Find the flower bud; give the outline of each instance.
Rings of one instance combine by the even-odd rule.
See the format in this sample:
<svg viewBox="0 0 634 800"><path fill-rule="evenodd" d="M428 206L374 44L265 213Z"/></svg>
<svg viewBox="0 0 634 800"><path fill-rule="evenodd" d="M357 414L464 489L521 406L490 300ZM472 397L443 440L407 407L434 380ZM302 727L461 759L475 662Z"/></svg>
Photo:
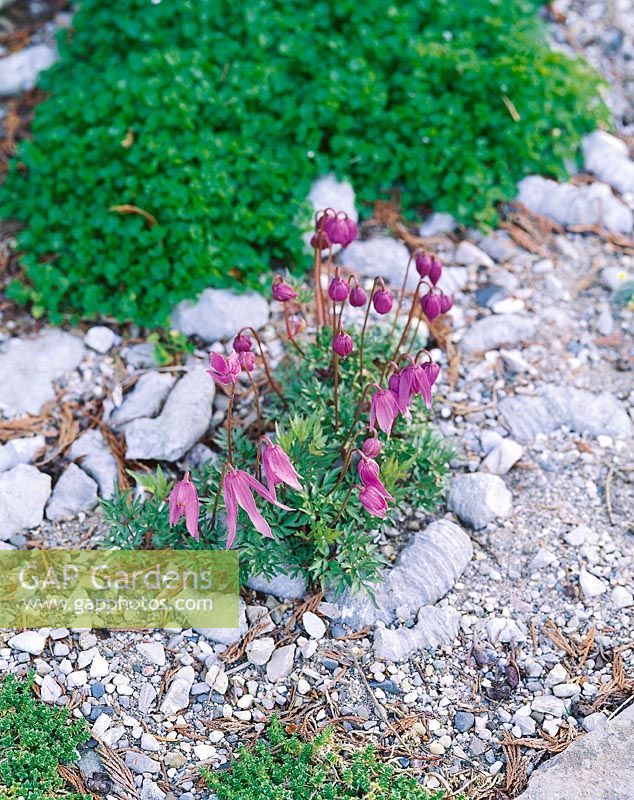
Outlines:
<svg viewBox="0 0 634 800"><path fill-rule="evenodd" d="M437 379L440 372L440 366L434 362L429 361L421 364L422 369L424 370L427 376L430 386L434 384Z"/></svg>
<svg viewBox="0 0 634 800"><path fill-rule="evenodd" d="M254 370L256 358L255 354L251 351L240 351L238 354L238 358L241 368L246 371L250 372Z"/></svg>
<svg viewBox="0 0 634 800"><path fill-rule="evenodd" d="M428 254L421 250L417 250L414 257L416 269L421 279L426 277L430 274L432 267L432 257Z"/></svg>
<svg viewBox="0 0 634 800"><path fill-rule="evenodd" d="M438 317L441 313L441 307L440 298L430 292L422 297L420 301L422 309L430 322Z"/></svg>
<svg viewBox="0 0 634 800"><path fill-rule="evenodd" d="M377 437L371 437L364 441L361 449L364 454L365 455L370 458L375 458L379 456L382 450L382 445Z"/></svg>
<svg viewBox="0 0 634 800"><path fill-rule="evenodd" d="M352 337L348 334L344 332L336 334L332 341L332 347L335 353L342 358L348 357L353 352L353 342Z"/></svg>
<svg viewBox="0 0 634 800"><path fill-rule="evenodd" d="M351 289L349 297L349 301L351 306L356 307L360 307L365 306L367 301L367 297L366 293L362 287L357 285Z"/></svg>
<svg viewBox="0 0 634 800"><path fill-rule="evenodd" d="M442 294L440 297L440 309L442 314L447 313L453 307L453 303L452 298L448 295Z"/></svg>
<svg viewBox="0 0 634 800"><path fill-rule="evenodd" d="M249 336L241 334L234 338L233 343L233 349L238 353L251 351L252 347L252 342Z"/></svg>
<svg viewBox="0 0 634 800"><path fill-rule="evenodd" d="M311 247L315 249L322 250L328 249L332 245L325 231L319 230L311 237L310 242Z"/></svg>
<svg viewBox="0 0 634 800"><path fill-rule="evenodd" d="M389 289L379 289L374 294L372 300L376 312L382 315L388 314L391 310L393 306L393 295Z"/></svg>
<svg viewBox="0 0 634 800"><path fill-rule="evenodd" d="M336 302L344 302L348 297L350 292L350 288L347 282L343 280L338 276L335 276L329 285L328 292L330 299Z"/></svg>
<svg viewBox="0 0 634 800"><path fill-rule="evenodd" d="M330 242L346 247L357 238L357 227L355 222L347 217L331 216L327 216L323 223L323 228Z"/></svg>
<svg viewBox="0 0 634 800"><path fill-rule="evenodd" d="M431 268L428 276L431 282L435 286L440 279L442 272L442 264L436 257L432 257L431 264Z"/></svg>
<svg viewBox="0 0 634 800"><path fill-rule="evenodd" d="M296 293L290 285L284 281L282 280L272 283L272 295L275 300L282 302L286 302L297 297Z"/></svg>

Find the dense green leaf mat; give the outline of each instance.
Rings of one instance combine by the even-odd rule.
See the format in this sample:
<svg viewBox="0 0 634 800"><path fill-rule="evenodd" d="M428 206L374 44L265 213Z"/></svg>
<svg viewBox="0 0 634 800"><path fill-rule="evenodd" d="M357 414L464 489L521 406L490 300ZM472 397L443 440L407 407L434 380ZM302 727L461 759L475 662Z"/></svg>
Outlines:
<svg viewBox="0 0 634 800"><path fill-rule="evenodd" d="M4 186L0 213L28 224L20 238L27 283L10 287L11 296L33 302L36 315L46 310L54 321L67 312L84 317L108 315L145 324L163 323L174 303L210 285L258 285L270 266L306 266L295 222L308 214L304 201L313 178L332 171L351 180L361 201L371 202L397 188L407 213L425 204L456 214L463 222L491 222L497 201L514 196L516 180L533 171L560 176L581 135L607 116L597 96L598 78L581 62L550 51L534 0L379 0L323 2L316 0L162 0L82 0L71 31L62 36L62 59L40 82L49 96L39 107L33 127L34 141L22 143ZM126 204L137 206L158 222L141 214L108 210Z"/></svg>

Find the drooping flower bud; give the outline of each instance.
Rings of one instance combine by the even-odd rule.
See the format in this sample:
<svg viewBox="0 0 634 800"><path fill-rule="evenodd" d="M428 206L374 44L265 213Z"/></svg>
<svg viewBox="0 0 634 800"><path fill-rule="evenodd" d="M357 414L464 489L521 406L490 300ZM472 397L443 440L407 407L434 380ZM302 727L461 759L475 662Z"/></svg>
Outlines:
<svg viewBox="0 0 634 800"><path fill-rule="evenodd" d="M233 341L233 348L236 352L241 353L250 351L252 348L252 341L250 337L244 334L240 334L235 337Z"/></svg>
<svg viewBox="0 0 634 800"><path fill-rule="evenodd" d="M352 288L350 292L349 299L350 305L354 307L364 307L367 301L367 296L365 291L361 286L357 285Z"/></svg>
<svg viewBox="0 0 634 800"><path fill-rule="evenodd" d="M417 250L414 256L416 269L421 279L426 277L430 274L432 267L432 257L428 254L421 250Z"/></svg>
<svg viewBox="0 0 634 800"><path fill-rule="evenodd" d="M347 217L333 216L327 216L323 222L323 228L330 242L334 244L339 244L343 247L346 247L357 238L357 227L355 222Z"/></svg>
<svg viewBox="0 0 634 800"><path fill-rule="evenodd" d="M392 293L389 289L379 289L374 294L372 300L376 312L382 315L388 314L392 309L394 299Z"/></svg>
<svg viewBox="0 0 634 800"><path fill-rule="evenodd" d="M434 256L432 259L431 268L428 276L430 280L434 286L438 283L442 274L442 265L438 258Z"/></svg>
<svg viewBox="0 0 634 800"><path fill-rule="evenodd" d="M422 369L424 370L427 376L430 387L434 384L437 379L440 372L440 366L434 362L430 361L421 364Z"/></svg>
<svg viewBox="0 0 634 800"><path fill-rule="evenodd" d="M345 332L341 332L334 336L332 343L332 347L335 353L342 358L348 357L353 352L353 341L351 336Z"/></svg>
<svg viewBox="0 0 634 800"><path fill-rule="evenodd" d="M453 307L453 303L452 299L449 295L441 294L440 299L440 309L442 314L447 313Z"/></svg>
<svg viewBox="0 0 634 800"><path fill-rule="evenodd" d="M438 317L441 313L441 307L440 298L430 292L422 297L420 301L422 309L430 322Z"/></svg>
<svg viewBox="0 0 634 800"><path fill-rule="evenodd" d="M332 245L327 235L324 230L319 230L312 236L310 240L310 244L312 248L320 250L324 250L328 249Z"/></svg>
<svg viewBox="0 0 634 800"><path fill-rule="evenodd" d="M328 294L331 300L338 302L344 302L348 297L350 292L350 288L347 282L340 278L339 275L335 275L328 288Z"/></svg>
<svg viewBox="0 0 634 800"><path fill-rule="evenodd" d="M380 441L377 437L370 437L364 441L361 449L364 454L365 455L370 458L375 458L379 456L382 450L382 445Z"/></svg>
<svg viewBox="0 0 634 800"><path fill-rule="evenodd" d="M290 285L281 279L274 282L272 286L272 295L275 300L282 302L286 302L296 298L297 294Z"/></svg>
<svg viewBox="0 0 634 800"><path fill-rule="evenodd" d="M242 351L238 353L238 358L241 368L247 372L253 371L255 365L256 359L255 354L251 351Z"/></svg>

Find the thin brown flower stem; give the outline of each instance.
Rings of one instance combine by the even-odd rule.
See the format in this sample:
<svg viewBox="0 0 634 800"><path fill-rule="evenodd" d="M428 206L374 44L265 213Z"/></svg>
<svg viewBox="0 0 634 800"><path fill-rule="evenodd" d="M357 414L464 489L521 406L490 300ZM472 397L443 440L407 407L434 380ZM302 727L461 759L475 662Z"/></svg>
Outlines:
<svg viewBox="0 0 634 800"><path fill-rule="evenodd" d="M325 321L325 317L323 305L323 299L321 283L321 275L322 265L321 250L317 247L315 248L314 267L314 273L313 277L315 286L316 320L316 325L318 332L323 326Z"/></svg>
<svg viewBox="0 0 634 800"><path fill-rule="evenodd" d="M391 359L393 361L397 359L400 349L408 334L415 310L420 288L423 284L423 279L417 285L417 286L412 299L412 303L405 327ZM385 367L384 369L382 379L385 373Z"/></svg>
<svg viewBox="0 0 634 800"><path fill-rule="evenodd" d="M219 501L222 490L223 485L223 481L227 470L228 462L225 462L219 478L218 485L215 496L211 519L211 525L212 529L215 528L216 523L216 519Z"/></svg>
<svg viewBox="0 0 634 800"><path fill-rule="evenodd" d="M413 259L413 255L410 255L407 265L396 308L394 320L389 336L389 341L391 341L395 331L403 301L405 296L407 281L411 264Z"/></svg>
<svg viewBox="0 0 634 800"><path fill-rule="evenodd" d="M231 391L229 397L229 404L227 414L227 457L229 464L233 465L233 453L232 430L232 424L233 410L235 391L235 384L231 384Z"/></svg>
<svg viewBox="0 0 634 800"><path fill-rule="evenodd" d="M253 391L259 430L260 434L263 430L263 420L260 401L257 386L253 378L252 374L250 370L246 370Z"/></svg>
<svg viewBox="0 0 634 800"><path fill-rule="evenodd" d="M335 432L337 432L339 427L339 359L338 354L333 350L333 361L334 383L334 397L335 419ZM338 332L334 327L336 323L336 303L333 299L332 305L333 327L333 338Z"/></svg>
<svg viewBox="0 0 634 800"><path fill-rule="evenodd" d="M261 478L261 454L262 436L259 437L256 452L256 465L255 467L256 477L259 481Z"/></svg>
<svg viewBox="0 0 634 800"><path fill-rule="evenodd" d="M352 484L348 490L345 497L341 507L339 511L333 520L331 524L333 527L337 523L343 514L345 510L352 493L356 485Z"/></svg>
<svg viewBox="0 0 634 800"><path fill-rule="evenodd" d="M305 357L305 354L301 347L295 339L291 331L289 315L288 309L288 305L284 302L284 315L287 335L289 340L302 357Z"/></svg>
<svg viewBox="0 0 634 800"><path fill-rule="evenodd" d="M373 284L368 300L361 334L359 360L359 367L358 382L361 383L363 379L363 365L364 343L365 333L369 316L372 299L376 288L377 282L381 278L375 278Z"/></svg>
<svg viewBox="0 0 634 800"><path fill-rule="evenodd" d="M341 447L341 453L343 454L355 428L360 418L368 390L373 387L374 384L367 384L364 388L360 398L355 416Z"/></svg>
<svg viewBox="0 0 634 800"><path fill-rule="evenodd" d="M250 331L254 337L258 345L264 368L267 379L273 391L277 394L285 408L288 409L288 405L283 395L279 386L273 377L266 357L264 351L263 345L258 333L252 326L247 326L241 329L240 333L246 331Z"/></svg>

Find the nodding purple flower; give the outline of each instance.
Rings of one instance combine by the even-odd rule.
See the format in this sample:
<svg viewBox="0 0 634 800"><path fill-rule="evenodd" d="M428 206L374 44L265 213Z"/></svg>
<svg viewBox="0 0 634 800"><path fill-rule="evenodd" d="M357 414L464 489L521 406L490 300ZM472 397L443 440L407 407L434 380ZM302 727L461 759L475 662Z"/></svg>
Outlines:
<svg viewBox="0 0 634 800"><path fill-rule="evenodd" d="M261 482L243 470L237 469L230 465L223 481L223 494L226 510L226 523L228 533L226 547L230 548L235 540L237 529L238 507L243 508L257 531L268 538L274 538L270 527L256 506L252 491L254 491L266 500L285 510L293 510L279 502Z"/></svg>
<svg viewBox="0 0 634 800"><path fill-rule="evenodd" d="M380 469L378 463L371 458L366 457L362 457L357 466L357 472L364 487L373 487L383 495L387 499L394 500L381 481L379 475Z"/></svg>
<svg viewBox="0 0 634 800"><path fill-rule="evenodd" d="M421 395L426 405L430 407L432 402L431 391L431 386L427 375L422 366L413 361L401 371L399 378L398 391L399 405L404 414L403 408L408 409L414 396Z"/></svg>
<svg viewBox="0 0 634 800"><path fill-rule="evenodd" d="M440 368L439 365L432 361L428 361L421 364L421 368L423 369L427 376L430 387L434 384L438 377L440 372Z"/></svg>
<svg viewBox="0 0 634 800"><path fill-rule="evenodd" d="M255 366L256 360L255 354L251 351L238 352L238 358L241 368L247 372L252 372Z"/></svg>
<svg viewBox="0 0 634 800"><path fill-rule="evenodd" d="M187 530L192 537L197 541L199 540L199 532L198 528L199 520L199 502L196 488L193 483L189 480L189 472L186 472L182 481L177 482L174 486L169 496L169 522L170 526L175 525L183 515L185 518Z"/></svg>
<svg viewBox="0 0 634 800"><path fill-rule="evenodd" d="M249 352L252 348L252 341L250 337L243 334L239 334L234 338L233 343L233 349L238 353Z"/></svg>
<svg viewBox="0 0 634 800"><path fill-rule="evenodd" d="M335 216L327 215L323 221L323 230L332 244L339 244L344 248L357 238L358 233L356 223L347 217Z"/></svg>
<svg viewBox="0 0 634 800"><path fill-rule="evenodd" d="M361 450L362 450L363 454L370 458L375 458L379 456L382 451L382 444L376 436L368 438L363 442Z"/></svg>
<svg viewBox="0 0 634 800"><path fill-rule="evenodd" d="M241 369L240 361L236 352L232 351L227 358L219 353L212 352L210 355L210 368L207 373L216 381L224 385L228 385L235 384L239 377Z"/></svg>
<svg viewBox="0 0 634 800"><path fill-rule="evenodd" d="M385 496L374 486L356 486L360 490L359 497L360 501L364 509L373 516L385 519L388 509Z"/></svg>
<svg viewBox="0 0 634 800"><path fill-rule="evenodd" d="M435 286L438 282L442 274L442 264L438 258L434 256L431 260L431 268L428 276L431 282Z"/></svg>
<svg viewBox="0 0 634 800"><path fill-rule="evenodd" d="M262 452L262 463L268 488L270 493L273 498L277 499L275 485L283 483L298 491L302 491L302 487L299 481L300 477L292 465L289 457L283 449L278 445L272 443L269 438L264 436L265 446Z"/></svg>
<svg viewBox="0 0 634 800"><path fill-rule="evenodd" d="M330 284L328 290L328 294L331 300L338 302L344 302L348 297L350 293L350 288L348 283L339 277L339 275L335 275Z"/></svg>
<svg viewBox="0 0 634 800"><path fill-rule="evenodd" d="M414 256L416 269L421 279L429 276L432 269L432 257L428 254L421 250L417 250Z"/></svg>
<svg viewBox="0 0 634 800"><path fill-rule="evenodd" d="M369 424L372 429L377 421L381 430L388 435L390 435L394 423L400 412L397 395L390 389L385 389L377 388L371 399Z"/></svg>
<svg viewBox="0 0 634 800"><path fill-rule="evenodd" d="M449 295L441 294L440 297L440 309L442 314L447 313L453 307L453 303L452 299Z"/></svg>
<svg viewBox="0 0 634 800"><path fill-rule="evenodd" d="M432 321L438 317L441 313L441 306L440 297L430 292L422 297L420 301L422 309L429 320Z"/></svg>
<svg viewBox="0 0 634 800"><path fill-rule="evenodd" d="M290 285L280 278L279 280L273 282L272 289L272 295L275 300L282 302L286 302L296 298L297 294Z"/></svg>
<svg viewBox="0 0 634 800"><path fill-rule="evenodd" d="M366 293L362 287L357 285L351 289L349 297L349 301L351 306L356 307L361 307L365 305L367 301L367 297Z"/></svg>
<svg viewBox="0 0 634 800"><path fill-rule="evenodd" d="M382 315L388 314L392 309L394 300L392 292L388 289L379 289L374 294L372 300L376 312Z"/></svg>
<svg viewBox="0 0 634 800"><path fill-rule="evenodd" d="M350 355L353 351L353 342L352 338L348 333L340 332L333 337L332 344L333 351L339 356L344 359Z"/></svg>

